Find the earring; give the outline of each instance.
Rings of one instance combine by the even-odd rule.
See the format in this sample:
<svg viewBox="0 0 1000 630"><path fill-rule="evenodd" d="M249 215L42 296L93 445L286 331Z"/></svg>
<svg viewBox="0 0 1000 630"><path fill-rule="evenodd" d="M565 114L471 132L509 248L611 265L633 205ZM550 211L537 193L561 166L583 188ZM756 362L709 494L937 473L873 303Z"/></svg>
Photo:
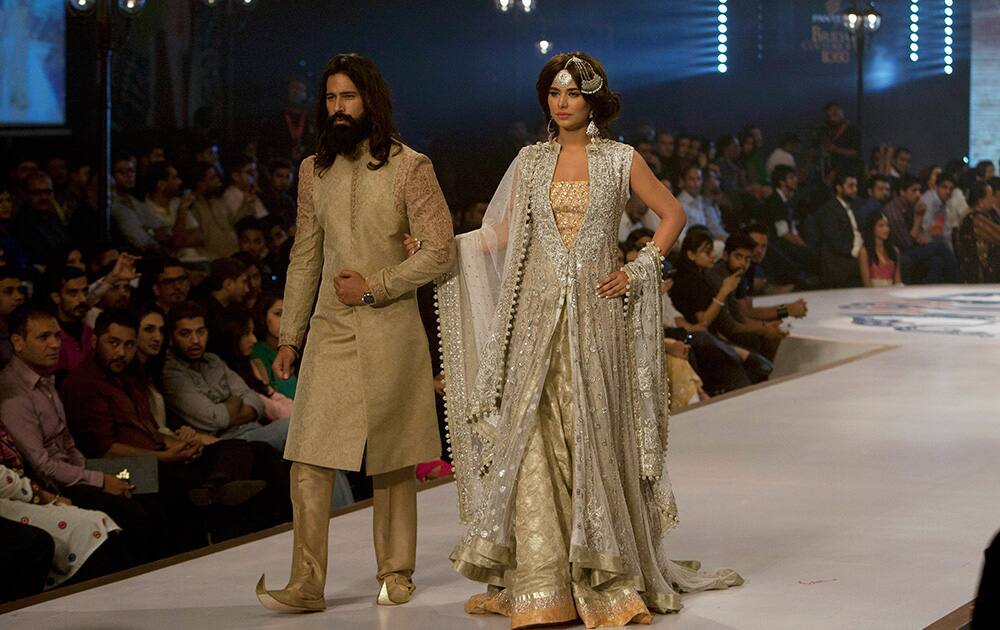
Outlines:
<svg viewBox="0 0 1000 630"><path fill-rule="evenodd" d="M555 122L553 118L550 118L546 128L548 133L549 139L550 140L554 139L557 134L558 127L556 125L556 129L552 129Z"/></svg>
<svg viewBox="0 0 1000 630"><path fill-rule="evenodd" d="M599 137L599 128L595 123L593 119L593 112L591 112L589 117L590 121L586 130L586 134L590 137L595 139Z"/></svg>

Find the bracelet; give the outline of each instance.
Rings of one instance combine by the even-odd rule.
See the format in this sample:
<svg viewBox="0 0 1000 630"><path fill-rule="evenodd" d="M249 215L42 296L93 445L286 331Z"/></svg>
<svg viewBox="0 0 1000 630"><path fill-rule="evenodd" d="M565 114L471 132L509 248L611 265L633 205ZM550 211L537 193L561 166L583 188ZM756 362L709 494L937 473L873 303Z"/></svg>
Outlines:
<svg viewBox="0 0 1000 630"><path fill-rule="evenodd" d="M713 296L712 300L715 304L721 307L722 307L726 306L724 302Z"/></svg>
<svg viewBox="0 0 1000 630"><path fill-rule="evenodd" d="M789 313L787 306L788 305L782 304L776 308L778 319L784 319L788 317Z"/></svg>

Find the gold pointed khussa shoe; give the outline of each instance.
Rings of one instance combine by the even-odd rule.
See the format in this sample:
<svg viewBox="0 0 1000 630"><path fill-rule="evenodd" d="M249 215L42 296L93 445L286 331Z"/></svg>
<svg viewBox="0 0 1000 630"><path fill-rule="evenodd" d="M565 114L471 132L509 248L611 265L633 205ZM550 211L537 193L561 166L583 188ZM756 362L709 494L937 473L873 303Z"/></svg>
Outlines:
<svg viewBox="0 0 1000 630"><path fill-rule="evenodd" d="M256 587L256 595L262 606L271 610L296 613L303 612L320 612L326 609L325 599L321 598L315 599L307 599L286 589L275 591L266 590L264 574L262 575Z"/></svg>
<svg viewBox="0 0 1000 630"><path fill-rule="evenodd" d="M377 604L385 606L392 606L407 603L415 590L415 587L410 579L405 576L397 574L389 574L383 580L377 600Z"/></svg>

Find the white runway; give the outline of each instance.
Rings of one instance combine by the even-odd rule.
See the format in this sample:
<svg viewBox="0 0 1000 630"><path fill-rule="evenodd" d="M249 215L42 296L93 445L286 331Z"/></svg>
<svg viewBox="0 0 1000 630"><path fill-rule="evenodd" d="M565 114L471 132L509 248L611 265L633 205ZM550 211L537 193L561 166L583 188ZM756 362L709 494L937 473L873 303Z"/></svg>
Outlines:
<svg viewBox="0 0 1000 630"><path fill-rule="evenodd" d="M836 291L809 295L810 317L793 325L793 334L849 343L896 345L895 349L704 406L677 416L672 423L670 467L682 521L668 539L672 557L737 568L748 581L742 588L687 596L682 613L655 618L655 627L691 630L841 630L846 628L919 629L933 622L973 598L984 548L1000 526L1000 422L996 405L1000 368L1000 343L986 319L1000 315L1000 308L986 292L1000 297L1000 287L974 287L980 296L942 302L933 298L971 291L969 287ZM408 606L377 608L369 510L361 510L332 521L328 612L307 616L283 616L258 607L252 590L259 575L266 570L269 586L281 587L289 572L290 532L120 582L0 616L0 628L79 629L199 628L228 629L386 628L398 629L509 628L506 618L465 616L462 602L480 588L452 571L446 557L461 533L451 484L421 492L417 595ZM851 323L854 313L876 314L881 325ZM908 324L884 325L897 311L906 315ZM939 330L942 319L962 323Z"/></svg>

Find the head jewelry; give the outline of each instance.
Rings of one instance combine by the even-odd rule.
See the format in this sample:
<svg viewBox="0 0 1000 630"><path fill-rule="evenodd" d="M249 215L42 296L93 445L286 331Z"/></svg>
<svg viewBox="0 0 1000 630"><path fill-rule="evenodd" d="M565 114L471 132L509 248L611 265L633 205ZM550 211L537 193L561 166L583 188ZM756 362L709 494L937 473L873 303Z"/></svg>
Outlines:
<svg viewBox="0 0 1000 630"><path fill-rule="evenodd" d="M603 79L594 69L590 63L578 57L572 56L566 63L563 69L558 72L555 78L555 84L565 87L569 85L573 82L573 78L568 69L571 64L575 64L581 80L580 91L585 94L593 94L600 90L603 86Z"/></svg>

